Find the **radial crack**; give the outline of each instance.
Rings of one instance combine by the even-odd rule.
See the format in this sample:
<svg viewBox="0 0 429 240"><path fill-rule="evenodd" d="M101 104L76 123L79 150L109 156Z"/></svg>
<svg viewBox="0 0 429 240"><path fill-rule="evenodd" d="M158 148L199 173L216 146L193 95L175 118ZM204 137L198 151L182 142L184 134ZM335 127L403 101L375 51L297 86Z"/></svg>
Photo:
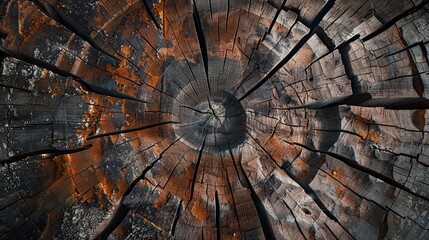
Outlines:
<svg viewBox="0 0 429 240"><path fill-rule="evenodd" d="M300 40L285 57L270 70L267 74L263 76L261 80L251 88L242 95L238 100L241 101L258 89L266 82L290 60L304 45L311 37L315 32L316 28L323 18L334 5L336 0L328 0L317 15L313 19L309 27L310 28L309 32L305 35Z"/></svg>
<svg viewBox="0 0 429 240"><path fill-rule="evenodd" d="M353 94L357 94L362 92L361 86L359 85L358 78L355 74L353 70L353 67L349 56L350 46L347 41L346 43L338 48L338 52L340 53L345 72L347 76L351 83L352 89ZM353 40L353 37L352 39L349 40Z"/></svg>
<svg viewBox="0 0 429 240"><path fill-rule="evenodd" d="M210 93L211 93L211 89L209 80L208 69L208 57L207 46L203 29L201 23L200 19L196 5L195 0L193 0L193 18L199 44L202 57L208 88Z"/></svg>
<svg viewBox="0 0 429 240"><path fill-rule="evenodd" d="M412 191L407 187L391 178L384 175L376 171L363 166L357 163L357 162L345 157L333 152L325 151L314 149L310 147L300 143L293 142L289 142L285 140L282 140L288 144L292 144L297 145L310 151L319 153L326 154L334 158L339 160L349 166L355 169L372 176L381 180L388 184L398 188L415 196L423 199L429 202L429 198L420 194L416 193Z"/></svg>
<svg viewBox="0 0 429 240"><path fill-rule="evenodd" d="M19 60L48 70L61 76L65 77L69 77L74 80L82 86L85 90L99 94L118 98L125 99L147 103L147 102L120 92L119 92L94 85L87 82L78 76L74 74L61 69L56 66L46 62L40 60L30 56L25 55L19 52L9 49L4 48L0 45L0 53L5 55Z"/></svg>
<svg viewBox="0 0 429 240"><path fill-rule="evenodd" d="M264 35L262 39L262 41L264 41L266 36L270 34L273 27L276 22L279 15L285 5L287 1L288 0L283 0L282 4L281 5L277 10L273 19L271 22L271 23L268 30Z"/></svg>
<svg viewBox="0 0 429 240"><path fill-rule="evenodd" d="M216 228L216 239L219 240L221 239L220 219L220 206L218 194L217 189L215 192L215 202L216 212L215 216Z"/></svg>
<svg viewBox="0 0 429 240"><path fill-rule="evenodd" d="M115 208L111 215L106 218L99 226L93 234L91 238L95 240L102 239L107 239L114 230L120 225L127 215L130 210L128 206L124 204L127 198L131 193L140 180L145 179L146 175L162 157L164 153L180 140L180 138L178 138L175 140L160 153L159 157L152 162L144 169L140 175L133 180L121 197L120 201L115 205Z"/></svg>
<svg viewBox="0 0 429 240"><path fill-rule="evenodd" d="M263 203L255 191L241 163L241 161L239 161L239 166L243 177L245 181L241 183L244 185L242 186L250 190L251 196L253 202L258 215L259 220L264 234L265 239L276 239L267 211ZM229 152L234 162L235 162L235 159L233 154L231 148L229 148Z"/></svg>
<svg viewBox="0 0 429 240"><path fill-rule="evenodd" d="M149 15L149 16L155 25L158 29L161 29L161 27L152 11L148 3L147 4L147 0L141 0L146 10Z"/></svg>
<svg viewBox="0 0 429 240"><path fill-rule="evenodd" d="M172 227L171 230L171 235L174 236L177 223L181 214L182 207L183 203L183 200L181 200L177 209L175 217L173 221Z"/></svg>
<svg viewBox="0 0 429 240"><path fill-rule="evenodd" d="M163 122L157 123L135 128L127 129L115 131L110 132L101 134L94 135L87 137L87 140L89 140L103 137L108 136L126 133L138 131L151 128L157 127L162 125L171 124L177 124L180 122L166 121L168 122Z"/></svg>
<svg viewBox="0 0 429 240"><path fill-rule="evenodd" d="M195 184L197 179L198 170L202 156L205 145L207 134L205 134L204 139L202 143L202 145L200 149L198 157L193 176L191 190L189 200L190 201L192 200L195 188Z"/></svg>
<svg viewBox="0 0 429 240"><path fill-rule="evenodd" d="M346 47L351 43L359 39L360 38L360 34L357 34L352 37L346 40L345 40L339 44L331 50L324 54L314 60L309 64L306 66L305 70L306 70L310 67L316 62L317 62L321 59L327 56L336 50L345 48Z"/></svg>
<svg viewBox="0 0 429 240"><path fill-rule="evenodd" d="M429 1L422 1L421 3L405 11L393 18L389 21L373 32L361 39L365 42L375 37L391 27L392 26L398 21L414 13L415 12L420 10L423 9L425 5L429 3Z"/></svg>
<svg viewBox="0 0 429 240"><path fill-rule="evenodd" d="M255 143L260 147L260 149L264 151L267 155L273 162L274 164L280 168L295 182L299 185L314 202L319 208L319 209L323 211L327 217L339 224L348 234L348 235L354 239L356 239L351 234L331 212L324 204L317 195L315 191L307 184L302 181L295 175L291 172L286 164L284 164L280 166L271 154L255 139L249 134L248 134L250 138L252 138Z"/></svg>
<svg viewBox="0 0 429 240"><path fill-rule="evenodd" d="M52 148L44 148L22 153L0 160L0 164L3 164L17 162L31 156L37 156L41 155L42 159L49 159L54 157L57 156L75 153L80 152L87 150L92 147L92 143L84 146L75 148L64 149Z"/></svg>

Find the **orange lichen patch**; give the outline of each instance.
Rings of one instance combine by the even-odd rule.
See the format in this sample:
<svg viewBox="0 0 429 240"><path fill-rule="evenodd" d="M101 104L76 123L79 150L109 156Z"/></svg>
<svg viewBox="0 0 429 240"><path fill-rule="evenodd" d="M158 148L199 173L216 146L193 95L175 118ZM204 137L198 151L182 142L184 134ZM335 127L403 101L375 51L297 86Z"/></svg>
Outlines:
<svg viewBox="0 0 429 240"><path fill-rule="evenodd" d="M150 66L150 69L146 69L146 73L148 77L145 78L152 87L156 86L161 79L162 71L162 64L158 64L159 54L151 48L155 46L159 45L156 31L159 30L152 28L139 30L145 33L143 37L145 40L140 43L145 50L143 55L139 56L133 56L134 51L131 46L124 44L121 47L121 54L125 57L121 59L119 66L113 66L111 65L107 66L107 71L113 74L120 91L132 96L137 96L139 86L132 82L142 83L138 69L125 59L130 59L133 57L137 57L138 66ZM130 22L143 21L147 21L146 12L139 10L134 10L135 14L131 16ZM131 36L137 34L129 29L127 30L123 30L122 34L125 36ZM148 91L156 91L151 88L147 88Z"/></svg>
<svg viewBox="0 0 429 240"><path fill-rule="evenodd" d="M266 26L268 28L270 25L272 21L272 19L262 18L261 18L259 22L259 26Z"/></svg>
<svg viewBox="0 0 429 240"><path fill-rule="evenodd" d="M47 86L48 91L53 97L58 96L59 93L61 93L64 87L61 83L60 79L53 79L49 77L49 71L45 69L43 69L41 79L40 77L41 86Z"/></svg>
<svg viewBox="0 0 429 240"><path fill-rule="evenodd" d="M153 66L148 72L150 77L146 78L150 80L149 84L156 86L161 79L162 71L162 64L157 65L152 63L153 59L157 58L156 53L147 42L141 40L146 53L140 56L135 56L135 52L134 47L125 43L121 45L120 54L126 58L120 58L120 62L114 65L107 65L107 71L111 73L119 88L119 91L127 94L131 96L136 96L140 88L145 87L145 91L155 91L151 88L138 85L132 82L141 83L140 74L139 70L127 60L136 57L140 66L146 66L150 64ZM90 134L96 133L103 133L117 130L111 122L106 120L111 119L110 108L111 104L105 103L101 104L106 108L101 112L91 112L90 108L85 115L85 119L97 119L98 121L94 124L88 124L84 130L79 131L79 135L84 138ZM122 100L122 112L126 115L122 129L140 126L150 122L145 120L141 117L127 114L134 111L136 106L134 102ZM138 149L141 145L139 138L144 133L145 141L149 141L152 136L157 138L158 134L159 128L152 130L140 131L123 134L108 136L114 143L123 139L125 136L135 140L131 142L134 149ZM127 21L130 25L137 22L145 23L150 21L144 8L133 8L128 16ZM144 38L153 36L149 41L155 46L159 45L158 40L154 31L159 31L154 28L144 29ZM123 28L121 33L123 37L136 35L136 31L132 31L133 28ZM84 98L87 102L94 101L94 96ZM96 97L99 103L106 97ZM106 98L111 100L114 98ZM156 111L157 109L150 109ZM114 101L118 101L116 98ZM143 112L145 109L141 109Z"/></svg>
<svg viewBox="0 0 429 240"><path fill-rule="evenodd" d="M167 47L160 48L158 51L160 55L167 57L175 57L173 58L177 61L181 61L185 59L185 55L181 54L179 48L177 48L177 44L176 44L175 40L172 40L173 43L176 48L176 50L174 47L170 47L166 48Z"/></svg>
<svg viewBox="0 0 429 240"><path fill-rule="evenodd" d="M138 110L142 115L136 115L126 114L126 117L124 121L125 125L123 129L143 126L162 121L157 113L145 113L142 111L160 111L160 104L151 104L149 109L146 105L146 107ZM130 142L131 146L137 151L139 149L143 142L149 143L150 142L157 142L161 140L160 133L164 133L169 130L168 126L160 126L158 127L152 128L134 132L123 134L127 137L134 140ZM127 104L125 100L122 106L122 110L125 114L131 108L135 108L135 104ZM163 150L163 147L155 145L154 149L153 147L154 152L159 153ZM163 138L170 138L164 134Z"/></svg>
<svg viewBox="0 0 429 240"><path fill-rule="evenodd" d="M186 168L186 173L185 178L190 180L194 177L193 176L195 170L194 166L190 165L189 164Z"/></svg>
<svg viewBox="0 0 429 240"><path fill-rule="evenodd" d="M147 73L147 76L149 76L149 78L147 82L145 83L153 87L155 87L158 85L162 78L161 75L162 77L163 70L161 66L153 64Z"/></svg>
<svg viewBox="0 0 429 240"><path fill-rule="evenodd" d="M119 66L115 66L109 65L107 67L107 71L111 73L116 81L119 87L120 91L132 96L136 95L138 89L135 84L130 81L139 82L139 77L126 59L131 57L132 51L130 46L126 45L121 45L121 54L125 57L120 60Z"/></svg>
<svg viewBox="0 0 429 240"><path fill-rule="evenodd" d="M156 17L158 15L161 20L163 20L164 14L164 6L165 2L163 1L158 1L160 2L155 2L153 5L153 12Z"/></svg>
<svg viewBox="0 0 429 240"><path fill-rule="evenodd" d="M280 136L275 134L265 146L267 150L271 153L272 153L273 158L279 161L285 161L292 160L299 156L302 150L301 148L290 144L285 143L281 137L280 139Z"/></svg>
<svg viewBox="0 0 429 240"><path fill-rule="evenodd" d="M101 15L101 11L98 11L98 16L95 16L93 19L93 26L96 28L101 28L103 24L104 19L102 13ZM99 4L97 4L97 8L99 9L101 8Z"/></svg>
<svg viewBox="0 0 429 240"><path fill-rule="evenodd" d="M105 195L103 190L100 186L100 188L98 188L96 194L97 194L96 197L101 200L99 202L100 204L100 209L106 209L107 207L107 202L102 200L103 198L104 200Z"/></svg>
<svg viewBox="0 0 429 240"><path fill-rule="evenodd" d="M111 113L106 112L102 114L98 128L98 130L99 128L101 133L111 132L116 130L116 128L113 124L113 122L108 119L112 119L112 113ZM122 139L121 135L117 134L109 136L112 142L115 143L121 139Z"/></svg>
<svg viewBox="0 0 429 240"><path fill-rule="evenodd" d="M164 32L164 36L167 43L172 44L169 50L162 50L163 53L166 53L166 56L169 56L177 60L182 60L185 58L191 62L195 62L199 59L195 59L200 50L199 48L199 44L197 40L196 34L191 27L190 24L181 24L184 22L192 21L192 16L189 12L190 15L183 15L186 17L182 17L181 22L177 19L173 22L169 22ZM167 18L168 19L175 19L176 17Z"/></svg>
<svg viewBox="0 0 429 240"><path fill-rule="evenodd" d="M104 198L106 199L113 204L118 202L125 192L129 185L125 178L126 172L126 170L122 171L121 172L122 176L118 176L117 180L113 181L109 175L104 173L98 173L97 176L100 181L100 190L101 194L98 195L98 196L100 200Z"/></svg>
<svg viewBox="0 0 429 240"><path fill-rule="evenodd" d="M152 22L147 12L143 6L142 6L130 10L127 19L128 22L133 23L138 23L138 22L147 24ZM129 35L133 34L133 28L129 28L125 29L121 29L122 32L123 30L123 34ZM155 27L154 25L147 28L146 27L144 31L139 33L140 34L141 33L148 33L147 35L148 35L152 34L152 32L149 34L148 32L153 31ZM145 38L146 36L146 34L145 34Z"/></svg>
<svg viewBox="0 0 429 240"><path fill-rule="evenodd" d="M123 175L116 183L116 189L114 196L114 200L115 202L119 201L121 197L122 197L124 193L127 189L129 185L125 178L125 172L122 172L122 176Z"/></svg>
<svg viewBox="0 0 429 240"><path fill-rule="evenodd" d="M132 52L131 51L131 47L127 45L121 45L121 52L124 56L128 58L128 56L129 58ZM124 58L122 62L121 60L121 63L125 64L127 63L122 63L125 61Z"/></svg>
<svg viewBox="0 0 429 240"><path fill-rule="evenodd" d="M125 237L125 231L123 226L121 225L119 225L119 226L115 228L114 233L119 237Z"/></svg>
<svg viewBox="0 0 429 240"><path fill-rule="evenodd" d="M77 193L76 189L76 184L72 177L72 176L76 175L77 172L75 168L73 168L73 162L71 156L72 155L65 155L65 157L67 164L67 168L69 175L71 179L71 190L73 199L78 200L76 201L80 200L81 196Z"/></svg>
<svg viewBox="0 0 429 240"><path fill-rule="evenodd" d="M369 120L356 115L353 117L352 124L352 125L357 134L358 134L361 136L374 142L377 142L379 139L378 133L374 132L371 128L369 124Z"/></svg>
<svg viewBox="0 0 429 240"><path fill-rule="evenodd" d="M220 41L216 43L217 47L212 47L207 50L209 54L220 58L224 58L225 52L229 51L227 57L229 59L242 59L242 52L238 49L237 45L239 44L238 39L240 38L236 34L237 24L239 24L239 20L242 21L244 20L239 18L241 13L240 9L235 9L229 13L228 22L228 26L225 24L220 24L215 27L208 29L210 30L207 34L207 39L215 39ZM218 22L226 22L226 13L219 13L218 18ZM219 31L222 35L219 40ZM243 19L246 16L242 16Z"/></svg>
<svg viewBox="0 0 429 240"><path fill-rule="evenodd" d="M82 145L88 144L86 138L90 135L96 133L98 129L108 132L114 130L113 122L107 120L111 118L111 115L108 111L110 103L105 101L105 96L101 96L92 94L88 94L83 91L82 97L88 104L88 108L83 117L83 122L87 122L82 128L78 130L76 134L82 142ZM70 175L79 178L79 172L92 167L96 168L102 164L101 159L103 144L103 139L94 139L89 142L92 144L91 151L85 151L69 155L68 156L68 171ZM96 192L93 188L83 196L85 201L89 202L94 200L95 196L100 198L107 194L107 199L111 200L110 195L114 194L110 186L122 186L120 183L112 184L108 182L108 177L103 173L97 172L95 178L100 182L99 186L104 194L100 194L100 191ZM78 192L82 192L77 185L73 180L72 188L77 190ZM112 136L113 141L117 140L117 136ZM119 190L123 192L125 190L121 189Z"/></svg>
<svg viewBox="0 0 429 240"><path fill-rule="evenodd" d="M136 139L132 141L130 141L130 143L133 148L134 149L138 149L142 146L141 142L139 138Z"/></svg>
<svg viewBox="0 0 429 240"><path fill-rule="evenodd" d="M162 56L174 58L176 61L180 61L186 58L190 61L194 62L193 50L197 51L199 45L196 41L196 37L193 37L193 33L189 33L188 28L180 22L187 21L192 21L191 16L191 12L183 13L180 18L177 19L176 12L169 12L172 10L163 13L164 21L163 35L165 42L168 47L160 48L158 51Z"/></svg>
<svg viewBox="0 0 429 240"><path fill-rule="evenodd" d="M159 197L155 200L154 204L155 208L158 208L156 209L163 207L167 202L169 198L170 197L169 192L165 191L161 191Z"/></svg>
<svg viewBox="0 0 429 240"><path fill-rule="evenodd" d="M308 32L303 30L305 29L299 28L294 27L293 29L292 27L291 35L292 39L298 42L298 41Z"/></svg>
<svg viewBox="0 0 429 240"><path fill-rule="evenodd" d="M69 175L73 177L72 186L72 190L76 190L80 193L86 192L83 196L77 195L74 196L79 200L82 196L85 201L90 202L94 201L94 198L97 197L101 200L105 196L108 201L111 201L113 195L114 197L114 202L118 201L128 187L128 184L124 176L118 178L117 182L113 182L108 174L100 171L96 171L94 175L91 176L94 183L99 182L98 186L100 191L96 192L94 187L88 191L81 188L75 183L81 181L79 173L82 172L82 169L86 169L96 167L102 164L101 160L102 148L102 142L99 138L91 141L93 145L90 151L85 151L69 155L67 155L67 163ZM124 175L127 173L121 173Z"/></svg>
<svg viewBox="0 0 429 240"><path fill-rule="evenodd" d="M97 127L101 121L101 116L104 110L100 107L95 106L99 105L103 102L102 99L104 97L98 97L94 96L93 95L91 99L88 94L82 94L82 97L89 103L87 112L84 114L83 118L83 122L86 122L84 127L78 130L77 132L77 136L84 141L85 141L86 137L93 133L97 128Z"/></svg>
<svg viewBox="0 0 429 240"><path fill-rule="evenodd" d="M206 206L202 206L201 204L203 203L199 202L198 203L194 203L192 207L191 211L194 217L200 221L202 221L206 220L209 216L210 215L207 211Z"/></svg>
<svg viewBox="0 0 429 240"><path fill-rule="evenodd" d="M155 47L159 45L159 41L158 36L159 38L159 34L157 31L155 27L154 27L149 30L146 28L139 29L139 32L144 33L145 35L141 37L144 37L145 41L147 41L148 45L150 42L150 45L145 46L146 48L144 49L152 49L151 45L152 46ZM149 32L151 33L148 33Z"/></svg>
<svg viewBox="0 0 429 240"><path fill-rule="evenodd" d="M22 43L21 46L22 46L27 42L37 33L41 26L50 22L52 20L50 19L41 13L39 12L40 13L36 13L34 17L31 18L29 30L23 32L22 33L20 29L20 34L25 37L22 39Z"/></svg>
<svg viewBox="0 0 429 240"><path fill-rule="evenodd" d="M119 67L108 66L106 70L113 74L119 84L134 84L131 82L129 82L129 79L135 82L139 82L139 78L135 75L135 73L130 71L130 68L129 68L125 59L122 59L120 65L119 63Z"/></svg>
<svg viewBox="0 0 429 240"><path fill-rule="evenodd" d="M209 32L209 36L211 36L215 37L218 32L219 31L224 33L225 35L220 38L219 46L219 50L220 52L224 52L227 50L232 50L234 42L234 35L231 35L229 31L234 28L231 28L233 27L225 29L225 27L222 23L220 26L219 24L219 30L218 30L214 28L212 30L210 34ZM209 50L210 54L214 55L217 52L213 52Z"/></svg>
<svg viewBox="0 0 429 240"><path fill-rule="evenodd" d="M305 44L297 53L294 59L298 65L303 66L310 64L315 58L314 59L314 54L312 50L308 44Z"/></svg>
<svg viewBox="0 0 429 240"><path fill-rule="evenodd" d="M148 56L147 57L145 56L144 60L140 60L139 63L140 66L146 66L145 71L146 75L144 78L144 84L147 85L152 86L147 88L150 91L155 91L152 87L156 87L162 78L163 68L163 61L166 60L162 57L163 53L159 53L154 50L152 50L147 42L144 42L145 49L149 49L144 53Z"/></svg>
<svg viewBox="0 0 429 240"><path fill-rule="evenodd" d="M75 185L73 182L72 187L72 191L73 191L71 195L73 199L77 200L75 201L80 201L82 199L81 195L77 192L75 188L73 188Z"/></svg>
<svg viewBox="0 0 429 240"><path fill-rule="evenodd" d="M133 148L134 150L138 150L142 145L141 137L144 136L145 141L152 139L149 137L154 136L150 134L150 131L148 135L147 133L149 130L149 129L145 130L133 132L122 134L125 136L133 140L129 142ZM136 127L143 126L148 124L150 123L144 119L146 118L141 119L137 119L132 115L128 115L127 113L125 120L127 126L124 126L123 129ZM127 111L125 107L124 109L122 110Z"/></svg>
<svg viewBox="0 0 429 240"><path fill-rule="evenodd" d="M161 55L166 57L171 56L178 60L183 60L184 57L180 50L178 41L175 36L176 32L176 31L172 25L168 24L167 20L165 24L164 37L165 41L170 43L172 46L160 48L158 51Z"/></svg>
<svg viewBox="0 0 429 240"><path fill-rule="evenodd" d="M68 170L70 175L73 176L74 182L73 189L76 189L79 193L84 194L83 199L89 202L93 201L93 198L95 194L95 189L92 188L91 190L87 191L87 186L80 186L75 183L82 182L95 182L97 177L93 175L89 179L81 180L82 177L87 178L79 175L80 173L92 168L92 166L96 166L100 165L102 149L102 146L100 142L97 142L92 145L91 151L86 151L80 152L73 154L68 155Z"/></svg>
<svg viewBox="0 0 429 240"><path fill-rule="evenodd" d="M100 187L102 191L104 194L105 195L109 196L113 194L113 184L112 184L107 180L108 178L104 177L106 178L102 178L100 182Z"/></svg>
<svg viewBox="0 0 429 240"><path fill-rule="evenodd" d="M296 172L295 174L298 178L302 180L307 181L309 176L312 169L306 161L306 160L301 157L298 157L293 163L293 168Z"/></svg>
<svg viewBox="0 0 429 240"><path fill-rule="evenodd" d="M272 32L274 32L274 31L279 34L285 36L289 33L290 29L281 24L280 24L276 22L274 26L274 28Z"/></svg>
<svg viewBox="0 0 429 240"><path fill-rule="evenodd" d="M189 61L193 62L193 58L192 54L189 54L192 52L188 52L184 54L182 54L178 46L177 40L173 39L171 41L174 45L174 47L165 48L160 48L158 51L162 56L174 58L176 61L180 61L184 60L188 57L190 57Z"/></svg>
<svg viewBox="0 0 429 240"><path fill-rule="evenodd" d="M175 176L173 175L169 180L166 185L164 189L167 191L168 191L177 198L182 199L189 197L188 181L184 180L181 176Z"/></svg>
<svg viewBox="0 0 429 240"><path fill-rule="evenodd" d="M371 130L370 131L369 129L368 134L366 138L374 142L377 142L379 139L379 134Z"/></svg>

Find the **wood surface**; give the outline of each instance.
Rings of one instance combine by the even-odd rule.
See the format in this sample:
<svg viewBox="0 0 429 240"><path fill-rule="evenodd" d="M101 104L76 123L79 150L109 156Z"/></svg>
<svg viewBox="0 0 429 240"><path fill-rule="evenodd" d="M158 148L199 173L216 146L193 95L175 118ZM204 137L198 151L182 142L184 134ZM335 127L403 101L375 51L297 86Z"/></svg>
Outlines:
<svg viewBox="0 0 429 240"><path fill-rule="evenodd" d="M429 239L429 144L426 111L429 107L429 0L163 0L0 0L0 239L358 239Z"/></svg>

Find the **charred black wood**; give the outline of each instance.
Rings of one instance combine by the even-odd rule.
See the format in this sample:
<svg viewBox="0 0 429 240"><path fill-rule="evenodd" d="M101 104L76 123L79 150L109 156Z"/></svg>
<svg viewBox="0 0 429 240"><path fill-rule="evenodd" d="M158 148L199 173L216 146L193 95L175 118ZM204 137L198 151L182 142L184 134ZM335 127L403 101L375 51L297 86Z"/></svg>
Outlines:
<svg viewBox="0 0 429 240"><path fill-rule="evenodd" d="M48 2L44 2L37 0L31 0L40 10L48 16L68 29L89 43L92 47L110 57L118 61L120 60L99 45L90 35L85 32L71 20L66 17L58 8Z"/></svg>
<svg viewBox="0 0 429 240"><path fill-rule="evenodd" d="M53 158L53 157L62 155L71 154L84 151L87 150L93 146L89 144L84 146L75 148L64 149L54 148L55 147L49 148L43 148L34 150L27 152L22 153L11 156L5 159L0 160L0 164L4 164L18 162L25 159L29 157L37 156L41 156L40 160Z"/></svg>

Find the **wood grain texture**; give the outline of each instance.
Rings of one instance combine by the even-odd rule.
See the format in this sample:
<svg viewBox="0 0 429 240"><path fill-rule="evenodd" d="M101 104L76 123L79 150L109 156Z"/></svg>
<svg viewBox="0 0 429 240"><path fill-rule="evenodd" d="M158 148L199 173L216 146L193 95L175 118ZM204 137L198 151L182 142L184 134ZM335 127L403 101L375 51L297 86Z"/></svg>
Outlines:
<svg viewBox="0 0 429 240"><path fill-rule="evenodd" d="M429 144L426 111L429 107L429 2L424 0L350 0L88 0L2 0L0 6L0 145L0 239L358 239L429 239L429 173Z"/></svg>

